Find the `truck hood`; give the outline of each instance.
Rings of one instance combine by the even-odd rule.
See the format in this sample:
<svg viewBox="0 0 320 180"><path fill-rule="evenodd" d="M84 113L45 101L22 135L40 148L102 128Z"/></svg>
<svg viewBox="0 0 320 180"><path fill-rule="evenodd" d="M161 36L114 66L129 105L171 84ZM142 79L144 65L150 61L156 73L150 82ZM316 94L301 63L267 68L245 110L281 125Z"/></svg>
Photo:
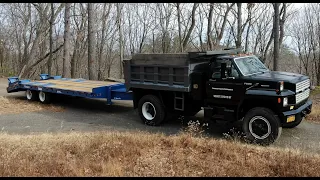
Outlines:
<svg viewBox="0 0 320 180"><path fill-rule="evenodd" d="M246 76L245 79L256 81L256 80L269 81L283 81L289 83L295 84L306 79L308 79L308 76L303 75L299 74L286 72L274 71L267 71L267 72Z"/></svg>

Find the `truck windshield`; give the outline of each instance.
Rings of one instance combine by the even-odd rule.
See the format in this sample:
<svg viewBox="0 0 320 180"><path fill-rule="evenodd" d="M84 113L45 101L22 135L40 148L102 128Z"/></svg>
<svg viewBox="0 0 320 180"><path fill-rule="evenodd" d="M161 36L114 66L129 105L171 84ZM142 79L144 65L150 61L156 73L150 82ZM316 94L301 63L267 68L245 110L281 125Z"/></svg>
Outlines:
<svg viewBox="0 0 320 180"><path fill-rule="evenodd" d="M256 57L254 56L248 56L250 57L246 57L236 58L235 60L236 64L244 76L253 74L262 73L270 70Z"/></svg>

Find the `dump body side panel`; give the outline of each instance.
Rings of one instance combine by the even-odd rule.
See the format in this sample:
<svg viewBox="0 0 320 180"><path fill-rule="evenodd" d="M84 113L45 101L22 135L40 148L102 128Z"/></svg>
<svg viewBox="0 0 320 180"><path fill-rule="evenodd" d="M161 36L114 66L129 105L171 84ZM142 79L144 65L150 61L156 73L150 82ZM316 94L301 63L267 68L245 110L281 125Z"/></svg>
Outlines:
<svg viewBox="0 0 320 180"><path fill-rule="evenodd" d="M124 72L125 82L127 90L134 88L161 90L169 91L188 92L194 93L198 98L196 99L201 99L201 95L203 92L203 87L202 86L207 76L207 72L209 68L209 59L204 58L200 58L194 57L190 58L190 54L184 53L186 54L137 54L132 57L132 59L124 61ZM199 88L197 89L193 88L193 84L197 84L194 86ZM191 91L195 90L195 92Z"/></svg>
<svg viewBox="0 0 320 180"><path fill-rule="evenodd" d="M130 60L125 60L124 64L124 68L125 82L127 90L134 88L175 91L186 92L190 92L190 80L189 76L190 72L190 68L188 54L137 54Z"/></svg>

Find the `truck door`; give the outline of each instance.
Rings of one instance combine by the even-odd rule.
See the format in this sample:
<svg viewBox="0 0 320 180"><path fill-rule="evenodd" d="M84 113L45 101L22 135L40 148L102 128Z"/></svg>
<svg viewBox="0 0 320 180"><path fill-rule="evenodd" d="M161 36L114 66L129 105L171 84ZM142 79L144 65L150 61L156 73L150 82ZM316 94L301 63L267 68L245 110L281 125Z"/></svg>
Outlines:
<svg viewBox="0 0 320 180"><path fill-rule="evenodd" d="M239 74L240 74L238 70L231 59L216 59L211 63L212 75L211 79L207 80L206 88L206 92L207 96L206 103L208 104L227 107L236 107L240 102L244 96L245 92L245 87L243 83L239 78Z"/></svg>

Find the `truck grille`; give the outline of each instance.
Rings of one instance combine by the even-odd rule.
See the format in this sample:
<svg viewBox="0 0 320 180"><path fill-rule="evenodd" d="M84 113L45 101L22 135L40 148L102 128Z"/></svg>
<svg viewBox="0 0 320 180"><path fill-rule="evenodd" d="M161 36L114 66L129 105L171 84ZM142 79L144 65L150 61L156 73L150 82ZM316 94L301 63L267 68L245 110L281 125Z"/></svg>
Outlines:
<svg viewBox="0 0 320 180"><path fill-rule="evenodd" d="M303 81L302 81L296 84L296 93L298 93L310 87L310 80L308 79Z"/></svg>
<svg viewBox="0 0 320 180"><path fill-rule="evenodd" d="M298 94L297 93L295 97L296 101L296 105L297 104L304 100L308 98L310 93L310 89L306 89L305 91Z"/></svg>

